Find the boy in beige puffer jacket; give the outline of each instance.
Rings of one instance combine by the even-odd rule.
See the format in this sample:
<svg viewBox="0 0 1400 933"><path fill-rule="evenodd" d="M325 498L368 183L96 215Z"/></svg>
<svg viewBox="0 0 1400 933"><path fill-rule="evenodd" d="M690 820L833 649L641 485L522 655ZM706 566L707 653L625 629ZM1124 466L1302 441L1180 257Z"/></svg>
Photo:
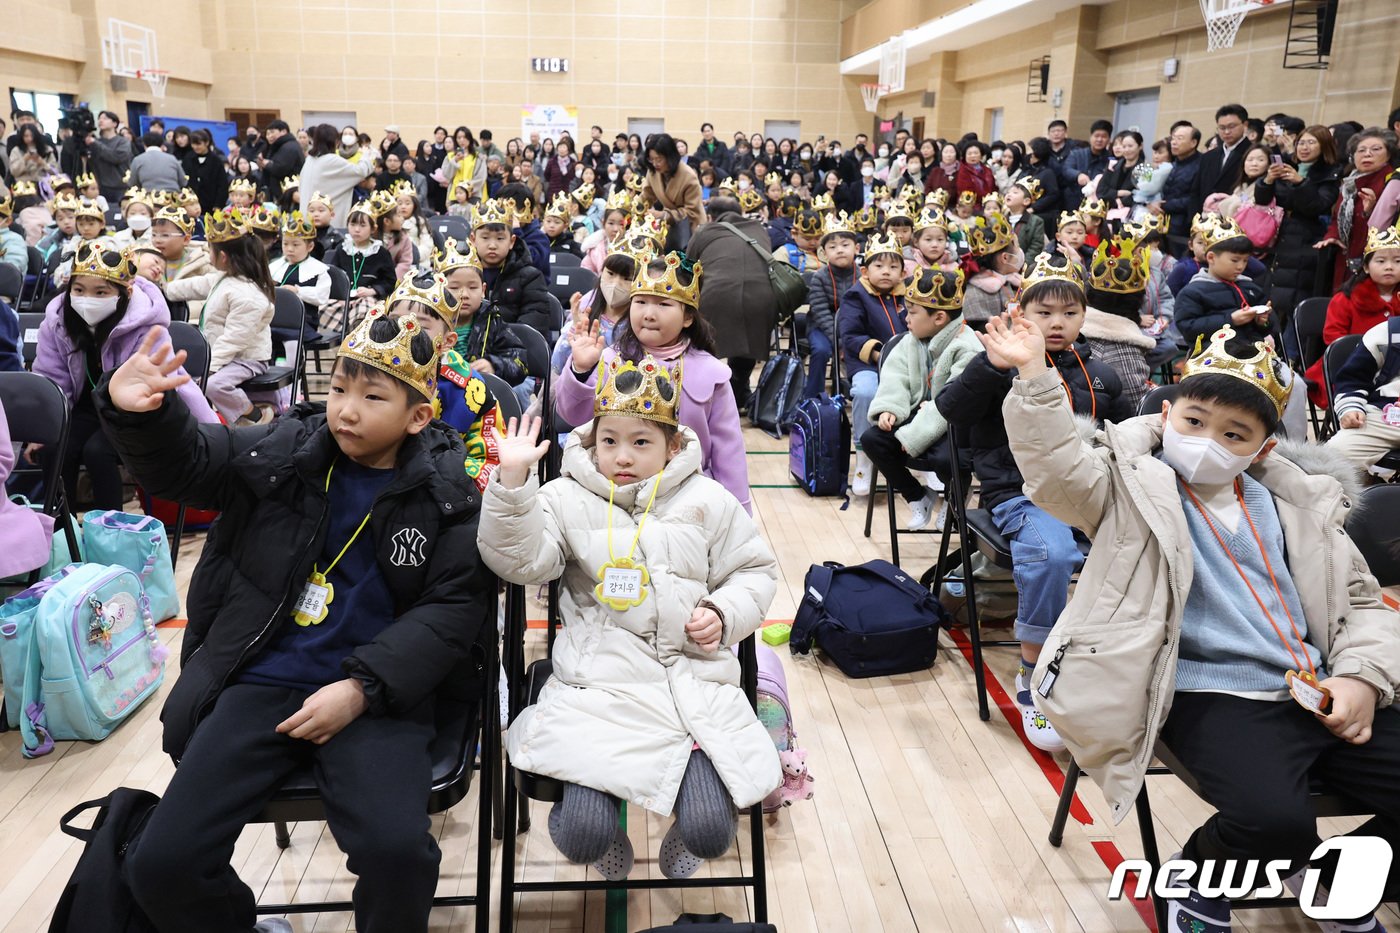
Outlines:
<svg viewBox="0 0 1400 933"><path fill-rule="evenodd" d="M1365 828L1390 839L1400 813L1400 717L1391 706L1400 677L1400 619L1381 602L1378 585L1344 531L1352 494L1318 448L1273 438L1289 394L1279 362L1266 345L1237 342L1227 326L1187 366L1178 397L1161 413L1105 425L1092 444L1081 440L1036 330L1015 318L990 324L984 344L1020 374L1003 406L1009 439L1032 501L1096 541L1070 603L1051 633L1032 684L1039 705L1074 755L1104 791L1116 820L1130 810L1159 739L1198 783L1202 796L1219 811L1188 839L1182 857L1197 864L1235 859L1286 859L1300 868L1318 843L1308 778L1313 773L1386 819ZM1168 902L1168 927L1216 932L1229 929L1230 903L1179 883L1189 894ZM1370 917L1345 929L1379 930Z"/></svg>

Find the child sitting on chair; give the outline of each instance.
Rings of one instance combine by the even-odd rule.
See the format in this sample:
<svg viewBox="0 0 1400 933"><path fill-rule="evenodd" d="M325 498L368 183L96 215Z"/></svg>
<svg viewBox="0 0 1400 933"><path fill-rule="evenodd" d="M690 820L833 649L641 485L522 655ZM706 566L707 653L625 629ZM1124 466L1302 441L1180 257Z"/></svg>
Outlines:
<svg viewBox="0 0 1400 933"><path fill-rule="evenodd" d="M185 354L154 349L154 335L94 393L105 429L129 469L152 495L222 511L193 575L180 673L163 711L164 747L180 764L124 865L134 898L160 933L254 929L256 900L229 864L239 834L293 769L311 767L335 838L358 877L353 896L358 930L426 933L441 859L428 816L437 698L468 695L496 583L477 558L478 498L462 468L462 442L432 418L437 346L412 320L396 322L377 309L347 338L336 359L327 403L301 406L274 424L251 428L196 424L173 391L189 379L173 371ZM291 931L285 920L267 919L256 930Z"/></svg>
<svg viewBox="0 0 1400 933"><path fill-rule="evenodd" d="M730 648L757 630L775 593L778 564L756 527L735 498L701 472L701 447L694 431L677 423L681 392L667 365L645 354L635 363L613 355L599 367L592 421L574 430L563 453L562 478L538 489L535 466L549 446L538 442L539 419L528 419L498 439L501 465L485 494L479 544L487 564L512 583L541 584L562 577L561 612L568 621L553 651L553 673L537 699L511 723L506 743L513 766L567 782L549 817L550 836L566 859L593 866L608 880L625 878L634 864L631 843L618 824L618 799L677 820L660 847L660 869L668 878L684 878L729 849L737 829L735 809L753 806L783 781L774 745L740 688L740 664Z"/></svg>
<svg viewBox="0 0 1400 933"><path fill-rule="evenodd" d="M1391 828L1400 813L1400 717L1390 708L1400 676L1399 622L1344 529L1354 501L1355 472L1313 446L1273 438L1289 395L1282 364L1265 343L1237 340L1225 326L1186 365L1178 397L1159 412L1108 426L1088 440L1065 402L1061 377L1046 363L1044 339L1022 318L992 322L984 341L991 356L1019 373L1003 406L1007 434L1032 502L1104 545L1093 547L1070 602L1047 639L1030 689L1078 763L1102 787L1116 821L1130 813L1159 739L1199 784L1201 797L1218 811L1190 836L1180 857L1194 862L1286 858L1301 868L1319 841L1308 775L1319 774L1337 791L1364 803L1381 818L1362 828L1400 844ZM1230 928L1230 903L1178 882L1188 895L1169 900L1167 929L1218 932ZM1371 917L1334 927L1340 930L1379 931Z"/></svg>

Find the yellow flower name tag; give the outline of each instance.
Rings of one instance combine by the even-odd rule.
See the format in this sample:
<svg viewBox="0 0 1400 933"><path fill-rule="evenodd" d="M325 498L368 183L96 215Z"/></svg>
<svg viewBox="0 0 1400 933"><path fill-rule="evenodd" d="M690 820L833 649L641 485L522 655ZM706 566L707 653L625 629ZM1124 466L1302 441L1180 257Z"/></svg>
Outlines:
<svg viewBox="0 0 1400 933"><path fill-rule="evenodd" d="M333 600L334 588L322 573L313 573L308 580L293 609L293 620L300 626L305 627L318 624L328 616L328 604Z"/></svg>
<svg viewBox="0 0 1400 933"><path fill-rule="evenodd" d="M597 576L600 582L595 587L595 596L601 603L619 611L640 605L646 598L649 575L645 566L628 558L619 558L600 566Z"/></svg>

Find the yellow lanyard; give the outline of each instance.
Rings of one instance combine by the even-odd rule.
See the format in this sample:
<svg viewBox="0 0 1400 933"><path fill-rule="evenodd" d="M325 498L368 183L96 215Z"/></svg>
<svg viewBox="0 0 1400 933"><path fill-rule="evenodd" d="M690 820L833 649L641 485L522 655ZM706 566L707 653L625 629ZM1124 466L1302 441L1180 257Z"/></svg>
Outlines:
<svg viewBox="0 0 1400 933"><path fill-rule="evenodd" d="M339 561L354 543L369 521L372 514L372 507L350 538L331 562L323 574L319 574L323 578L329 575ZM325 484L325 490L328 494L331 476L335 465L334 461L327 473ZM313 576L320 573L317 569L317 565L313 564Z"/></svg>
<svg viewBox="0 0 1400 933"><path fill-rule="evenodd" d="M656 476L651 496L640 520L625 560L630 563L641 534L646 519L653 505L664 471L664 467ZM612 543L613 511L615 485L610 479L610 489L607 531L607 541L610 559L613 563L617 562Z"/></svg>

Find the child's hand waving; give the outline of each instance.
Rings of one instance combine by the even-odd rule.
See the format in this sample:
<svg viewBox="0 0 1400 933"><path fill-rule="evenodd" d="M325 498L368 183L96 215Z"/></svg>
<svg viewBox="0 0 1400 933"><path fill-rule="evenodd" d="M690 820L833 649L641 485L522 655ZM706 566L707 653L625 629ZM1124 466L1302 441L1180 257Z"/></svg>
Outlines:
<svg viewBox="0 0 1400 933"><path fill-rule="evenodd" d="M516 488L524 484L530 472L549 449L549 440L538 441L541 422L540 417L527 417L521 420L510 419L504 437L497 429L492 429L500 464L498 472L502 485L508 488Z"/></svg>
<svg viewBox="0 0 1400 933"><path fill-rule="evenodd" d="M136 352L123 363L112 375L109 384L109 394L115 407L120 410L132 412L154 411L161 406L165 393L191 381L188 374L178 371L187 357L184 350L172 354L169 343L153 349L162 329L154 325L146 334Z"/></svg>
<svg viewBox="0 0 1400 933"><path fill-rule="evenodd" d="M587 373L596 367L602 355L605 344L599 320L590 322L588 314L576 309L569 335L572 360L571 366L575 373Z"/></svg>
<svg viewBox="0 0 1400 933"><path fill-rule="evenodd" d="M1017 369L1022 379L1028 379L1044 371L1046 351L1043 334L1016 310L988 320L985 334L979 336L993 366L1002 370Z"/></svg>
<svg viewBox="0 0 1400 933"><path fill-rule="evenodd" d="M686 624L687 635L704 651L712 653L719 649L723 633L723 624L718 614L711 608L704 606L697 606L693 611L690 619Z"/></svg>

